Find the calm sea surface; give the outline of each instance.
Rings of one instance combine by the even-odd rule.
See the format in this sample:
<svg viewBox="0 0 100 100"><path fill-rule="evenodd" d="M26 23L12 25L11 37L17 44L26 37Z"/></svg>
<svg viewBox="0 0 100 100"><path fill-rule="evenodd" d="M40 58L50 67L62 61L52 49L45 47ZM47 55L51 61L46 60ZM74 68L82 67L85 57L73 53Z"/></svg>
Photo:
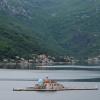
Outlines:
<svg viewBox="0 0 100 100"><path fill-rule="evenodd" d="M100 100L100 70L91 71L85 70L16 70L0 69L0 100ZM12 91L14 87L15 88L23 88L32 86L37 82L35 81L30 81L40 78L45 78L47 76L52 79L63 79L66 81L58 81L61 83L65 86L72 87L94 87L96 84L99 88L99 90L87 90L81 91L83 90L66 91L48 92L43 92L29 91L25 92L21 91L21 92ZM89 68L100 68L100 66L89 66ZM86 68L86 66L82 66L82 68ZM86 80L84 79L88 79L88 81ZM93 80L92 81L92 82L89 81ZM65 66L68 67L70 66ZM79 65L78 67L80 67ZM79 81L80 80L82 81Z"/></svg>

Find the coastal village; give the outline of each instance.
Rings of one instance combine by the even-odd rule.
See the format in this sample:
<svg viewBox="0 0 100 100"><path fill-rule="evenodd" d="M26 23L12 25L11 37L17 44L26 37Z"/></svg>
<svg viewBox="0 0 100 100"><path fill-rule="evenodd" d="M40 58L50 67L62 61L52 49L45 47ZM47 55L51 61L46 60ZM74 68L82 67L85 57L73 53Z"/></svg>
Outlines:
<svg viewBox="0 0 100 100"><path fill-rule="evenodd" d="M67 56L61 56L57 57L51 56L44 54L37 55L33 54L31 58L27 59L17 56L16 55L15 59L6 59L8 58L3 59L0 63L0 67L1 67L5 68L3 66L7 67L8 68L13 68L15 66L16 67L17 65L17 68L21 68L19 67L24 68L31 68L29 67L34 65L35 66L46 66L57 65L61 65L74 64L79 61L77 60L73 57Z"/></svg>
<svg viewBox="0 0 100 100"><path fill-rule="evenodd" d="M90 64L100 64L100 55L97 56L89 58L91 57L89 57L87 61L89 65Z"/></svg>
<svg viewBox="0 0 100 100"><path fill-rule="evenodd" d="M35 55L37 54L32 54L32 57L28 59L27 59L17 56L14 58L16 59L12 59L8 58L10 59L5 58L1 60L3 61L0 61L0 68L15 68L13 69L17 68L26 69L31 69L35 66L46 66L61 65L76 65L81 61L71 56L57 56L59 57L50 56L45 54ZM83 62L87 63L88 64L100 64L100 54L99 56L93 57L89 57L89 58L84 60Z"/></svg>

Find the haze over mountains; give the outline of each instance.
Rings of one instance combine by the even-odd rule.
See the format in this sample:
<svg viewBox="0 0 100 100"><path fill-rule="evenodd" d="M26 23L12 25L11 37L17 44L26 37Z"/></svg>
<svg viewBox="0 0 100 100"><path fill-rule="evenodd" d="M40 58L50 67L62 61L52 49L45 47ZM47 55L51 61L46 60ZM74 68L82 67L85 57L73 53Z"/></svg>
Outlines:
<svg viewBox="0 0 100 100"><path fill-rule="evenodd" d="M16 55L25 56L26 56L33 53L39 54L40 53L45 53L51 55L69 55L77 57L86 57L99 55L100 49L100 19L100 1L98 0L0 0L0 54L1 58L6 57L12 57Z"/></svg>

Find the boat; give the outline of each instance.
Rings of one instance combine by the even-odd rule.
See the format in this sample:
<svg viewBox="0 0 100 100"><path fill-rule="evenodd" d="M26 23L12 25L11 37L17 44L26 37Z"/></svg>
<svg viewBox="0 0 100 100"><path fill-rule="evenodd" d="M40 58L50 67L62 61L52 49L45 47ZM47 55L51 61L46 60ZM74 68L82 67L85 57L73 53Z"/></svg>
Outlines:
<svg viewBox="0 0 100 100"><path fill-rule="evenodd" d="M51 80L47 78L45 80L41 79L38 80L38 84L34 84L36 85L32 87L30 87L19 89L14 89L13 87L13 91L59 91L72 90L98 90L98 89L97 85L96 87L86 88L87 87L83 88L71 87L65 87L61 84L54 80Z"/></svg>
<svg viewBox="0 0 100 100"><path fill-rule="evenodd" d="M13 89L13 91L59 91L72 90L98 90L98 88L94 88L96 87L92 88L69 88L57 89L36 89L32 87L30 87L32 88L28 87L24 89Z"/></svg>

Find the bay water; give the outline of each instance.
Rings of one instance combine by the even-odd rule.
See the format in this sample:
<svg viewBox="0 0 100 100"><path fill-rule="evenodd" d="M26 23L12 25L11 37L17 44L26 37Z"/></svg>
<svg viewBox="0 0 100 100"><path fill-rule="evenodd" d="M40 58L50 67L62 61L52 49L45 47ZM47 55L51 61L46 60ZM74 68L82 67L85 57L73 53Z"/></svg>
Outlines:
<svg viewBox="0 0 100 100"><path fill-rule="evenodd" d="M100 75L100 71L98 70L93 71L85 70L28 70L4 69L0 69L0 100L100 100L100 79L99 81ZM64 79L64 81L59 81L59 83L60 83L67 87L79 87L77 88L84 87L91 87L98 86L99 90L77 90L71 91L73 90L63 91L49 92L25 91L13 91L13 88L22 88L34 86L37 82L33 80L40 78L45 78L47 76L51 79L62 79L60 80ZM89 68L100 68L100 66L89 66ZM87 66L82 66L83 69L83 67L85 68ZM65 66L68 67L70 66ZM88 78L88 82L87 80ZM80 80L82 81L79 81Z"/></svg>

